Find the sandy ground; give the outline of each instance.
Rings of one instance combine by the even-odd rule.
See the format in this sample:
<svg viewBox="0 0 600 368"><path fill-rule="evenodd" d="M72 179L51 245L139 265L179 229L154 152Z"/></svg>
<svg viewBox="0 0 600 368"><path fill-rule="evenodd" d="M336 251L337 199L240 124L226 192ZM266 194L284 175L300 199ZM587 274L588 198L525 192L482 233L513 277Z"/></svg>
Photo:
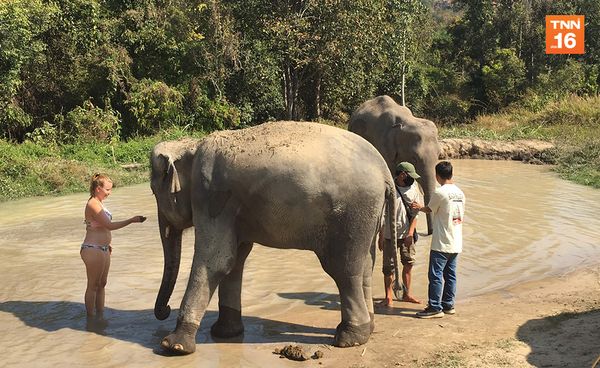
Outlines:
<svg viewBox="0 0 600 368"><path fill-rule="evenodd" d="M425 320L414 318L414 313L420 309L413 304L396 302L393 308L376 309L376 329L368 343L363 346L345 349L320 346L325 355L323 359L299 362L297 366L352 367L551 367L592 367L600 354L600 266L577 271L565 276L527 283L497 292L471 298L456 306L457 314L443 318Z"/></svg>

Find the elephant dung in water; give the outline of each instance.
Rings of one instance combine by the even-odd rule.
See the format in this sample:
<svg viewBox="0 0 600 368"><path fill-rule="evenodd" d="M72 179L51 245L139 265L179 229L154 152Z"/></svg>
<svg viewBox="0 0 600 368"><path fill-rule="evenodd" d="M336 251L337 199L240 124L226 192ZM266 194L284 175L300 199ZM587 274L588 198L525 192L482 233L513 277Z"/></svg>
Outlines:
<svg viewBox="0 0 600 368"><path fill-rule="evenodd" d="M154 148L151 159L152 167L151 186L157 202L160 232L165 256L165 265L162 283L155 306L156 318L165 319L170 313L168 302L174 288L181 256L181 230L194 225L195 247L190 277L181 305L175 331L162 340L162 347L177 353L191 353L195 351L195 335L214 291L219 286L219 318L210 331L218 337L232 337L243 333L241 314L241 290L243 266L254 242L282 249L305 249L315 252L323 268L334 280L339 290L342 320L336 330L334 345L344 347L366 343L374 327L371 282L375 256L375 239L385 207L387 218L395 222L395 192L393 179L384 160L374 147L359 136L338 128L314 123L276 122L240 130L216 132L197 142L161 142Z"/></svg>
<svg viewBox="0 0 600 368"><path fill-rule="evenodd" d="M437 128L432 121L415 117L408 108L397 104L391 97L385 95L376 97L365 102L354 111L350 118L348 130L361 136L370 142L381 153L392 173L398 163L405 161L412 163L421 177L418 181L424 190L425 205L427 204L435 189L436 182L435 177L435 166L438 161L440 151ZM432 234L432 226L431 215L427 214L428 233Z"/></svg>

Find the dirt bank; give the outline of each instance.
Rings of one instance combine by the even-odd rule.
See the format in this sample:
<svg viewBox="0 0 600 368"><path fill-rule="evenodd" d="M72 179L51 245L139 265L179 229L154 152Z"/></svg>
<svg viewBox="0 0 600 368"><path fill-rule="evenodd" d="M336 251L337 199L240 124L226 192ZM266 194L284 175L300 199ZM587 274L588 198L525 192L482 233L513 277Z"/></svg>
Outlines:
<svg viewBox="0 0 600 368"><path fill-rule="evenodd" d="M553 163L553 151L555 146L551 143L543 141L535 140L499 141L488 141L479 139L459 138L440 139L441 154L439 159L455 159L464 158L483 159L506 160L515 160L537 164Z"/></svg>
<svg viewBox="0 0 600 368"><path fill-rule="evenodd" d="M424 320L414 318L414 313L420 308L413 304L396 302L395 307L376 310L376 329L366 346L344 349L334 348L326 350L321 365L331 367L484 367L591 367L600 353L600 266L564 276L523 284L501 291L472 298L457 305L457 314L438 319Z"/></svg>

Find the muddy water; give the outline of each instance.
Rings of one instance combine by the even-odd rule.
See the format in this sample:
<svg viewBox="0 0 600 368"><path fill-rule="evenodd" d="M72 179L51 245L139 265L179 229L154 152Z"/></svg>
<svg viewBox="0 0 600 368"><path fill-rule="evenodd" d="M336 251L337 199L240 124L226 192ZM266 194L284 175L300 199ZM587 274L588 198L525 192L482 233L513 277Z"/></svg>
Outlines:
<svg viewBox="0 0 600 368"><path fill-rule="evenodd" d="M148 221L113 232L113 256L107 291L107 326L86 326L83 299L85 280L84 266L79 256L79 245L84 235L83 210L87 195L80 194L57 198L39 198L0 204L0 268L2 275L0 290L0 365L10 367L53 367L66 364L71 367L95 366L100 367L231 367L298 366L293 362L279 359L271 353L274 347L280 347L287 343L302 343L314 349L328 350L321 344L329 344L340 317L337 291L333 282L321 269L315 256L311 252L289 250L285 252L256 245L247 262L242 299L246 333L242 339L217 342L210 337L209 327L216 320L217 300L213 299L197 336L197 352L186 357L167 357L160 355L159 342L174 326L177 312L185 287L192 256L192 233L184 235L183 263L171 304L174 311L166 321L156 321L152 311L162 272L162 252L158 234L154 199L147 184L115 189L106 204L117 220L137 214L148 215ZM600 263L600 245L598 241L600 192L560 180L545 167L500 161L454 161L456 182L465 192L468 200L465 227L464 251L459 260L459 300L525 281L563 273L588 265ZM414 269L414 295L425 300L427 259L430 237L422 237L418 246L418 263ZM377 299L383 296L379 253L374 275L374 294ZM425 220L420 218L419 231L425 232Z"/></svg>

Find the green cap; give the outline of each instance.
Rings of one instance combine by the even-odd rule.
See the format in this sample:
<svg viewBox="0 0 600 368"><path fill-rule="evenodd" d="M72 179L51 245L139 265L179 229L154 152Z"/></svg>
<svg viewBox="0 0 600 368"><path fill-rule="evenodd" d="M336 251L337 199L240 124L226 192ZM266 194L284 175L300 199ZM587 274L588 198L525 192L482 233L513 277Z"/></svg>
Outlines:
<svg viewBox="0 0 600 368"><path fill-rule="evenodd" d="M415 179L416 179L420 178L420 174L419 176L416 171L414 166L411 163L407 162L400 162L396 167L396 175L397 175L401 172L406 172L410 176Z"/></svg>

